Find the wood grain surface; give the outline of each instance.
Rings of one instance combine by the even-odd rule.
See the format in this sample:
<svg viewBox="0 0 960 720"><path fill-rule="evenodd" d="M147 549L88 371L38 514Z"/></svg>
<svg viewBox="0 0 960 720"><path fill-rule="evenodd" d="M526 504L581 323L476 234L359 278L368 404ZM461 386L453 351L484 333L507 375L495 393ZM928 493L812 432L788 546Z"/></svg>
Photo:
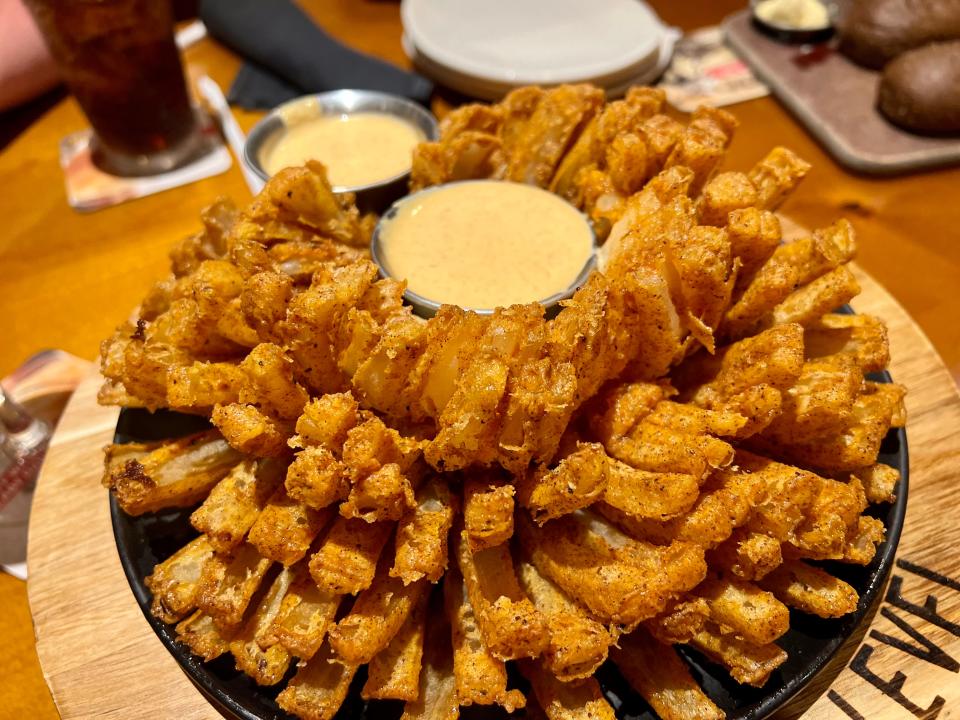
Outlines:
<svg viewBox="0 0 960 720"><path fill-rule="evenodd" d="M62 347L83 358L94 359L99 343L140 299L146 288L168 270L167 252L175 240L197 230L199 210L222 194L241 202L249 195L237 166L221 176L91 214L78 214L67 206L57 154L60 138L87 125L74 99L38 102L44 110L0 154L0 312L5 337L0 345L0 377L8 373L34 352L45 347ZM815 166L788 204L789 213L809 227L823 226L844 215L856 226L860 240L859 262L895 296L929 337L955 377L960 377L960 241L960 204L952 200L960 183L960 170L946 170L890 180L859 177L842 170L773 97L732 106L742 125L729 151L727 167L747 168L775 144L790 146ZM0 715L48 720L57 717L37 665L23 582L0 575L0 629L7 664L0 685ZM394 0L299 0L320 25L351 46L407 68L400 42L399 3ZM745 5L747 0L648 0L666 22L686 30L716 24ZM208 74L226 89L241 61L213 40L204 40L184 53L189 75ZM0 138L19 132L25 112L0 115ZM439 113L465 99L440 89L433 108ZM234 110L242 127L250 128L260 114ZM85 528L66 517L77 537Z"/></svg>
<svg viewBox="0 0 960 720"><path fill-rule="evenodd" d="M838 161L849 169L873 175L894 175L928 168L960 165L960 137L922 136L897 127L876 110L880 72L860 67L838 52L830 52L809 66L796 62L801 50L795 45L788 45L766 36L755 28L748 9L727 17L723 24L726 40L813 135L820 139Z"/></svg>
<svg viewBox="0 0 960 720"><path fill-rule="evenodd" d="M870 718L949 717L959 706L960 612L960 528L950 511L960 456L960 397L950 376L926 337L898 304L874 280L858 269L863 291L854 304L857 310L876 314L888 322L893 359L891 373L908 388L911 482L907 517L891 587L901 592L882 599L870 624L844 646L835 663L816 679L811 690L779 715L785 718ZM28 593L37 635L37 648L46 678L64 720L153 716L188 720L217 716L181 670L145 621L122 572L110 524L106 489L100 486L102 446L112 438L118 410L98 406L94 400L99 380L94 374L82 384L66 409L39 481L30 528Z"/></svg>

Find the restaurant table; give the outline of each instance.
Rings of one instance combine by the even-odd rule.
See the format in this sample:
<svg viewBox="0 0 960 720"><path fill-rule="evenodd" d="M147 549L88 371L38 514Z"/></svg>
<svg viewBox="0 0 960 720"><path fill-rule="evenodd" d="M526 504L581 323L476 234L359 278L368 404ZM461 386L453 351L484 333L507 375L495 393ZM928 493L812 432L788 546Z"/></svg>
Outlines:
<svg viewBox="0 0 960 720"><path fill-rule="evenodd" d="M150 283L168 271L167 252L174 241L197 230L199 210L222 194L243 203L250 195L237 165L226 174L101 211L83 215L67 206L57 148L62 137L87 125L75 101L69 97L56 103L0 152L0 316L5 333L0 346L0 377L10 372L29 355L43 348L58 347L85 358L95 358L99 343L141 298ZM775 99L769 97L732 106L742 125L728 153L727 167L746 169L775 145L787 145L813 164L813 169L783 210L806 228L825 225L841 216L850 219L859 234L858 263L895 296L928 335L955 378L960 377L960 296L957 289L960 278L960 168L884 180L857 176L840 168ZM0 677L0 715L6 717L57 718L37 661L24 583L0 572L0 636L4 641L4 667ZM320 0L302 3L319 24L354 47L406 67L410 65L402 50L399 3L388 0ZM694 1L649 0L666 22L686 30L715 24L746 4L732 0ZM206 39L184 52L188 71L193 78L205 72L227 89L241 61L214 40ZM433 107L439 114L463 98L441 91ZM240 125L248 130L261 114L234 110ZM95 637L91 642L110 642L108 637ZM6 118L0 115L0 137Z"/></svg>

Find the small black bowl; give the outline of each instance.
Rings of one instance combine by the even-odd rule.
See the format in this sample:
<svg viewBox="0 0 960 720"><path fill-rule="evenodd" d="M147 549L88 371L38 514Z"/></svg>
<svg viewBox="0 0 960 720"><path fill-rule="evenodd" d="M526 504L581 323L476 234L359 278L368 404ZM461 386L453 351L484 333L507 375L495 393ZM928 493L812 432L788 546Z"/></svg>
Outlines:
<svg viewBox="0 0 960 720"><path fill-rule="evenodd" d="M756 6L763 0L751 0L750 6L752 24L760 32L774 39L784 43L801 45L806 44L812 45L822 43L831 39L836 34L836 27L837 7L831 2L822 2L826 7L830 17L830 24L825 27L812 29L799 29L767 22L756 14Z"/></svg>

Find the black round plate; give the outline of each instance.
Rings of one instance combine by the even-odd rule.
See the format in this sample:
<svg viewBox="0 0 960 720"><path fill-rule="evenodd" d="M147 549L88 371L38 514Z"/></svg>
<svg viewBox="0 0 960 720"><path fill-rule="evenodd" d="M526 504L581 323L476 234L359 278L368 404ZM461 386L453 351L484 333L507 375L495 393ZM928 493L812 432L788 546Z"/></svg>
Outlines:
<svg viewBox="0 0 960 720"><path fill-rule="evenodd" d="M882 519L887 529L886 538L869 567L853 566L836 563L819 563L831 573L851 584L861 596L855 613L830 621L791 611L790 630L776 642L788 653L788 659L771 677L763 689L738 685L725 671L691 649L680 649L706 693L727 713L728 720L761 720L786 703L825 665L862 620L883 587L891 568L906 509L908 481L908 457L906 433L903 429L891 430L883 442L879 460L900 470L901 478L895 503L872 506L867 514ZM174 628L153 617L149 611L151 596L143 581L156 565L197 535L189 523L190 508L132 517L122 512L111 495L109 500L113 527L121 563L136 600L153 630L199 690L225 717L243 720L294 719L275 704L275 697L286 682L264 689L236 669L229 653L205 665L176 639ZM209 426L204 419L163 411L151 414L143 410L122 410L114 441L119 443L160 440L196 432ZM633 691L609 661L596 674L618 717L624 720L656 720L657 716L641 697ZM389 702L365 703L358 695L366 676L362 667L337 718L389 720L401 716L402 704ZM476 706L463 714L472 718L506 718L506 713ZM870 379L890 383L889 373L871 374ZM525 688L522 678L514 679L515 684Z"/></svg>

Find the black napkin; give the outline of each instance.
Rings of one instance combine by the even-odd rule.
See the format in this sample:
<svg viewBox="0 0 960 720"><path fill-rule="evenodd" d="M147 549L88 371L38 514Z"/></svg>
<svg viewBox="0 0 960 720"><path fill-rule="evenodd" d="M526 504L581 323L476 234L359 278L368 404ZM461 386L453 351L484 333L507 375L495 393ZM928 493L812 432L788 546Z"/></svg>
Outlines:
<svg viewBox="0 0 960 720"><path fill-rule="evenodd" d="M199 13L210 34L248 60L236 77L228 96L230 102L249 109L266 109L303 94L345 88L369 89L396 94L427 104L434 85L425 78L349 48L333 38L316 25L304 12L289 0L201 0Z"/></svg>

